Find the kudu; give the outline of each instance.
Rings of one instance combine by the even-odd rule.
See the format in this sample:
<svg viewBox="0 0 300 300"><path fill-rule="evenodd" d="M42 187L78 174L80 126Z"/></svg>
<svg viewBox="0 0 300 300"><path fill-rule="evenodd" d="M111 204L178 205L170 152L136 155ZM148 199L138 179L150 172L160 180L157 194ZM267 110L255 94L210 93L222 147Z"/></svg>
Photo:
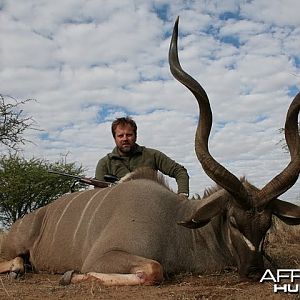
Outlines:
<svg viewBox="0 0 300 300"><path fill-rule="evenodd" d="M172 74L193 93L199 105L200 113L195 142L196 154L205 171L221 188L202 200L189 200L181 197L155 181L144 178L129 180L112 187L85 191L63 196L52 203L25 216L13 225L3 245L3 250L9 259L0 265L0 272L24 273L23 261L29 261L34 269L64 274L61 283L65 284L91 279L97 280L103 285L121 285L152 284L161 282L166 274L183 272L208 273L219 271L230 266L235 266L241 276L256 280L260 277L264 268L262 250L264 238L272 222L272 215L277 216L286 223L292 225L300 224L300 206L276 199L297 181L300 169L300 144L297 124L300 105L300 93L295 97L288 110L285 127L286 140L291 156L291 161L285 169L261 189L256 188L245 181L241 181L222 166L209 154L208 141L212 123L212 115L208 98L200 84L183 71L179 63L177 50L178 24L177 19L174 29L169 52L169 61Z"/></svg>

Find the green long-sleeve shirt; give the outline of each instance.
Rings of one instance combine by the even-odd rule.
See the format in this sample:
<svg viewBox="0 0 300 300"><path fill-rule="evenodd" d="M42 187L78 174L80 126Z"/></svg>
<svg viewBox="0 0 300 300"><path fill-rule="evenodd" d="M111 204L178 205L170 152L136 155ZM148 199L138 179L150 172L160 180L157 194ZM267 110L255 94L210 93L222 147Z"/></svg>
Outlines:
<svg viewBox="0 0 300 300"><path fill-rule="evenodd" d="M186 169L181 165L176 162L160 151L142 146L136 145L136 147L129 157L121 157L118 152L116 147L113 151L101 159L99 161L96 168L95 178L99 180L103 180L105 175L112 175L116 176L120 178L139 167L149 167L173 178L176 180L178 187L178 193L182 193L189 194L189 177Z"/></svg>

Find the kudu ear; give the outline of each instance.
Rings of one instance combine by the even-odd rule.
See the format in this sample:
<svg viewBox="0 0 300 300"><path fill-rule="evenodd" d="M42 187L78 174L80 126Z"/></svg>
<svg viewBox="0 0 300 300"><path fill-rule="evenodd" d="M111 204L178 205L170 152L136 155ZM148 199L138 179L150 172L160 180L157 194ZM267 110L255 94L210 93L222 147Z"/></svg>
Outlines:
<svg viewBox="0 0 300 300"><path fill-rule="evenodd" d="M272 211L274 215L275 215L288 225L299 225L300 223L300 206L284 201L277 199L271 201Z"/></svg>
<svg viewBox="0 0 300 300"><path fill-rule="evenodd" d="M194 229L202 227L210 222L212 218L219 214L224 208L224 203L226 200L225 194L227 194L227 192L223 189L201 200L197 200L195 201L199 201L199 207L193 216L187 220L178 222L179 225L189 228Z"/></svg>

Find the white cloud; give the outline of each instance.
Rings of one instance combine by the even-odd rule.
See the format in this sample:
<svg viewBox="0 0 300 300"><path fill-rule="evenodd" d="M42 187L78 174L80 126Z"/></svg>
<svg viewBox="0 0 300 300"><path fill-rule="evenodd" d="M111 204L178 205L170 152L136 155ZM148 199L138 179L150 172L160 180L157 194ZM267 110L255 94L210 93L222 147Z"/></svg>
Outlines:
<svg viewBox="0 0 300 300"><path fill-rule="evenodd" d="M210 98L214 117L214 121L210 145L211 151L219 161L238 176L245 175L256 184L261 187L282 170L288 162L288 156L277 143L281 138L277 131L283 125L286 112L290 101L289 88L299 89L300 80L299 63L300 34L298 13L300 2L295 0L269 2L264 0L256 1L200 1L164 0L142 1L71 0L51 1L34 0L26 1L11 0L4 3L1 12L0 36L2 41L0 68L1 93L22 99L35 98L37 102L28 103L25 108L27 113L35 118L43 132L28 132L28 136L35 144L26 145L25 154L54 160L69 152L68 158L82 164L87 170L88 175L93 175L97 160L110 151L114 145L110 130L110 121L117 116L131 114L138 123L140 144L159 149L186 166L191 177L191 192L201 194L206 186L212 184L211 180L204 174L194 152L194 135L198 114L198 108L192 94L171 76L167 59L171 31L176 17L180 15L179 57L183 68L202 84ZM283 198L293 200L299 196L299 182Z"/></svg>
<svg viewBox="0 0 300 300"><path fill-rule="evenodd" d="M269 0L256 0L254 1L245 1L244 5L241 5L241 10L242 14L251 19L259 21L264 22L277 26L299 26L300 22L298 14L298 11L300 7L300 3L295 0L284 0L286 1L278 0L273 0L271 6Z"/></svg>

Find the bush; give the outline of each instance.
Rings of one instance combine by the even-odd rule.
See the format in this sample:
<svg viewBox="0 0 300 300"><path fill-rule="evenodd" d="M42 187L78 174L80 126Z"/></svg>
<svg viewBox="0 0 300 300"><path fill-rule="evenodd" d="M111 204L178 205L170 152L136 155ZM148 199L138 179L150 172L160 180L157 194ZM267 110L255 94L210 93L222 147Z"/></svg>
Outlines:
<svg viewBox="0 0 300 300"><path fill-rule="evenodd" d="M70 191L70 187L75 179L48 173L50 169L74 175L82 175L84 171L82 167L76 167L75 163L65 163L63 160L52 163L45 160L33 158L28 160L17 155L8 154L0 157L0 221L6 228L14 222L26 214L53 201L62 195ZM73 190L78 190L84 187L82 185L76 185Z"/></svg>

